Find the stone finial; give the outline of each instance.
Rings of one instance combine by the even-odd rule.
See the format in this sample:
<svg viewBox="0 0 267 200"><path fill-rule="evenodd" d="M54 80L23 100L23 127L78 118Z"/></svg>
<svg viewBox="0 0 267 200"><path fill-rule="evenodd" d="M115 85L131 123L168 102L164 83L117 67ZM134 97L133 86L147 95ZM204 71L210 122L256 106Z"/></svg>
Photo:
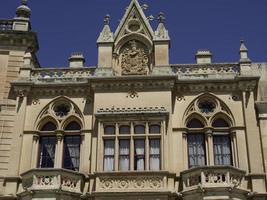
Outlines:
<svg viewBox="0 0 267 200"><path fill-rule="evenodd" d="M208 50L198 50L195 56L195 57L197 64L211 64L212 62L212 53Z"/></svg>
<svg viewBox="0 0 267 200"><path fill-rule="evenodd" d="M248 50L246 46L245 47L245 43L243 39L242 41L241 39L240 44L241 42L240 46L239 55L240 53L240 58L239 62L242 63L251 63L251 61L248 57Z"/></svg>
<svg viewBox="0 0 267 200"><path fill-rule="evenodd" d="M158 19L157 17L159 23L164 23L166 18L165 17L164 13L162 12L161 11L158 15Z"/></svg>
<svg viewBox="0 0 267 200"><path fill-rule="evenodd" d="M28 6L27 4L27 0L22 0L22 1L21 5L17 8L16 13L18 18L26 18L26 19L30 18L31 14L31 10Z"/></svg>
<svg viewBox="0 0 267 200"><path fill-rule="evenodd" d="M85 59L82 53L72 53L69 59L69 67L72 68L77 68L84 67Z"/></svg>
<svg viewBox="0 0 267 200"><path fill-rule="evenodd" d="M108 13L104 18L104 25L109 25L110 23L110 15Z"/></svg>
<svg viewBox="0 0 267 200"><path fill-rule="evenodd" d="M107 14L104 18L104 25L103 29L100 34L98 38L97 43L108 43L113 42L114 38L113 40L113 33L112 33L109 25L110 23L110 15Z"/></svg>
<svg viewBox="0 0 267 200"><path fill-rule="evenodd" d="M164 13L162 12L161 11L158 15L158 23L159 23L157 28L155 32L155 38L153 39L158 40L170 40L169 36L168 31L165 27L164 23L165 19Z"/></svg>

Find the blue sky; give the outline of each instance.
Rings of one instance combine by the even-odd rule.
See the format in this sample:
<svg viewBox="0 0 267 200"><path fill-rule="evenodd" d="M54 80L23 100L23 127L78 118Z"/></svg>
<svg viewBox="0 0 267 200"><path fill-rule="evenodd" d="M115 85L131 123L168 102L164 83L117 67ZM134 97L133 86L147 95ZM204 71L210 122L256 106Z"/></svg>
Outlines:
<svg viewBox="0 0 267 200"><path fill-rule="evenodd" d="M238 52L240 39L244 38L249 51L249 56L253 62L267 62L267 0L157 0L140 0L140 5L145 3L150 6L145 12L147 16L152 15L156 18L159 11L163 11L166 16L166 24L171 38L170 63L174 64L179 63L194 63L194 56L197 49L208 49L212 51L214 57L213 62L237 62L239 58ZM40 49L38 55L41 65L45 67L68 66L68 58L71 52L83 52L88 66L92 66L97 64L97 53L96 40L103 26L103 17L108 13L111 17L111 27L114 32L128 5L131 0L41 0L37 1L29 0L29 5L32 10L32 15L31 19L33 30L38 32ZM20 4L21 0L1 0L0 14L0 18L14 18L16 7ZM153 28L157 25L157 22L155 19L152 23Z"/></svg>

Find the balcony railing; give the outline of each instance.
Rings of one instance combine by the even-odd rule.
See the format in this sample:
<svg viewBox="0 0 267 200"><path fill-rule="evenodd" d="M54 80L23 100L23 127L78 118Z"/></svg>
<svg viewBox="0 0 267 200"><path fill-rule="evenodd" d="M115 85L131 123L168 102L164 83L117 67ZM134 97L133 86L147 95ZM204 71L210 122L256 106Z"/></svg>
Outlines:
<svg viewBox="0 0 267 200"><path fill-rule="evenodd" d="M62 169L32 169L34 170L30 170L27 172L22 174L22 185L24 190L27 191L47 191L45 190L54 191L52 190L61 191L59 190L64 191L76 193L82 193L82 189L84 184L85 178L83 174L76 172L68 170Z"/></svg>
<svg viewBox="0 0 267 200"><path fill-rule="evenodd" d="M13 20L0 20L0 31L5 31L14 29L13 28Z"/></svg>
<svg viewBox="0 0 267 200"><path fill-rule="evenodd" d="M194 79L219 78L231 78L235 76L240 73L240 69L238 65L239 64L231 63L221 63L219 64L193 64L173 65L172 67L172 71L180 77L178 78L185 79Z"/></svg>
<svg viewBox="0 0 267 200"><path fill-rule="evenodd" d="M51 83L58 82L67 82L80 81L84 80L89 77L94 75L95 68L44 68L40 69L33 69L31 73L31 80L37 82L47 82L45 83L53 82Z"/></svg>
<svg viewBox="0 0 267 200"><path fill-rule="evenodd" d="M149 192L154 191L159 192L166 191L170 188L174 188L174 185L169 185L169 188L167 185L174 181L168 181L169 178L170 180L170 174L167 172L109 172L103 173L97 173L96 176L96 192Z"/></svg>
<svg viewBox="0 0 267 200"><path fill-rule="evenodd" d="M198 188L220 187L224 187L235 188L241 187L244 180L245 175L245 171L235 168L231 166L209 166L205 167L199 167L187 170L181 173L181 175L183 183L183 191L186 191Z"/></svg>

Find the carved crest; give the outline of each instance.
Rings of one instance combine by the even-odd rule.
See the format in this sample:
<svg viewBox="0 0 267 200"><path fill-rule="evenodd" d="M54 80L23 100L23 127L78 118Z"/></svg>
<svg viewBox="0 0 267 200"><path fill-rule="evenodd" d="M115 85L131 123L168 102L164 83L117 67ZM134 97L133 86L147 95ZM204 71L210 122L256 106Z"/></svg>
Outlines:
<svg viewBox="0 0 267 200"><path fill-rule="evenodd" d="M149 58L148 53L146 53L145 49L142 45L138 43L134 40L130 41L129 41L125 48L122 50L121 57L121 63L122 75L144 75L148 73L149 65Z"/></svg>

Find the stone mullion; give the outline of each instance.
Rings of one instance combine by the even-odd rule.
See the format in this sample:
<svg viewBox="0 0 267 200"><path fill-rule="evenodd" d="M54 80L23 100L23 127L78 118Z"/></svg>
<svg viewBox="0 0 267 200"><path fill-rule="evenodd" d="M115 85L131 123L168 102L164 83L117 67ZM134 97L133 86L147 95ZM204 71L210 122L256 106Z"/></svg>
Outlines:
<svg viewBox="0 0 267 200"><path fill-rule="evenodd" d="M130 124L130 136L131 134L130 143L130 170L133 171L134 169L134 154L135 150L134 145L134 136L133 138L134 130L134 126L132 122Z"/></svg>
<svg viewBox="0 0 267 200"><path fill-rule="evenodd" d="M62 168L63 166L62 162L63 160L63 140L64 132L62 131L56 131L57 142L55 154L55 162L54 167L57 168Z"/></svg>
<svg viewBox="0 0 267 200"><path fill-rule="evenodd" d="M150 146L149 143L149 136L148 138L149 131L149 127L147 122L145 125L145 135L146 133L145 142L145 169L143 170L149 170L150 166L149 165L149 158L150 154L149 147Z"/></svg>
<svg viewBox="0 0 267 200"><path fill-rule="evenodd" d="M38 134L34 134L33 137L32 149L33 149L32 153L31 162L31 168L37 168L38 155L39 149L38 151L39 145L39 136Z"/></svg>
<svg viewBox="0 0 267 200"><path fill-rule="evenodd" d="M208 152L207 152L208 154L207 155L209 160L210 161L206 163L209 165L213 165L212 166L216 163L214 163L214 155L213 146L213 142L212 131L210 130L209 129L206 133L208 148L207 146Z"/></svg>
<svg viewBox="0 0 267 200"><path fill-rule="evenodd" d="M119 171L119 141L118 137L119 131L118 123L116 123L115 126L115 160L114 158L115 162L114 165L115 167L114 166L115 171Z"/></svg>
<svg viewBox="0 0 267 200"><path fill-rule="evenodd" d="M164 146L165 138L165 125L162 121L161 123L161 129L160 134L161 132L160 148L160 168L161 170L165 170L165 163L162 161L165 161L164 148L165 150L165 152L169 150L167 149L165 149L165 144Z"/></svg>
<svg viewBox="0 0 267 200"><path fill-rule="evenodd" d="M239 168L238 155L238 151L236 137L236 132L231 132L230 134L231 140L231 144L232 158L233 166L237 167L238 168Z"/></svg>
<svg viewBox="0 0 267 200"><path fill-rule="evenodd" d="M188 150L187 137L187 133L185 132L182 133L183 143L183 154L184 160L183 158L184 162L184 169L188 169L189 164L188 161Z"/></svg>

